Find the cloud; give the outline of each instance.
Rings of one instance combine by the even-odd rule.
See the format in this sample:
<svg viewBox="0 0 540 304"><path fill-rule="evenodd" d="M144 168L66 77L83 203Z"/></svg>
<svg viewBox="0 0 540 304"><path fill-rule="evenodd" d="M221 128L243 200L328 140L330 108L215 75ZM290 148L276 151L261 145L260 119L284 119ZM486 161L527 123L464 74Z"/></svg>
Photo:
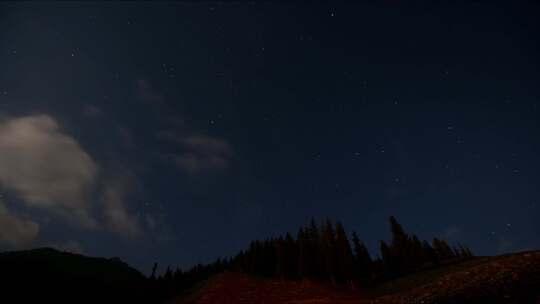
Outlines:
<svg viewBox="0 0 540 304"><path fill-rule="evenodd" d="M37 238L40 228L39 224L30 220L20 218L8 210L6 206L0 201L0 244L4 244L11 248L20 249L28 245Z"/></svg>
<svg viewBox="0 0 540 304"><path fill-rule="evenodd" d="M505 236L500 237L497 244L497 252L500 254L509 252L512 249L514 249L514 241L507 235L503 235Z"/></svg>
<svg viewBox="0 0 540 304"><path fill-rule="evenodd" d="M91 118L96 118L102 115L103 114L102 110L98 107L94 105L90 104L86 104L83 108L83 114L88 117Z"/></svg>
<svg viewBox="0 0 540 304"><path fill-rule="evenodd" d="M161 103L163 100L162 96L158 95L155 91L152 86L148 81L144 80L141 79L136 82L136 94L139 99L144 103L154 104L159 103Z"/></svg>
<svg viewBox="0 0 540 304"><path fill-rule="evenodd" d="M47 115L33 115L16 118L10 118L0 121L0 187L17 194L20 198L21 204L28 208L43 210L63 217L76 224L88 229L105 227L114 232L131 238L140 234L140 228L136 219L127 211L125 199L131 189L131 180L127 178L104 179L99 173L99 166L91 157L72 137L63 133L54 119ZM1 238L13 243L29 240L37 235L39 226L33 222L20 220L4 208L1 211L1 227L5 226L9 228L2 231L12 231L13 237L3 234ZM96 194L101 194L102 204L97 203Z"/></svg>
<svg viewBox="0 0 540 304"><path fill-rule="evenodd" d="M96 220L90 215L91 203L89 196L94 188L98 172L98 166L73 138L61 132L57 123L53 118L47 115L35 115L16 118L11 118L0 122L0 185L4 188L18 194L23 200L27 207L45 209L76 221L86 227L96 227Z"/></svg>
<svg viewBox="0 0 540 304"><path fill-rule="evenodd" d="M128 211L125 205L125 200L126 196L130 191L132 181L125 178L119 178L110 180L105 184L103 193L104 215L108 226L112 231L129 238L137 237L142 232L137 218L131 215Z"/></svg>
<svg viewBox="0 0 540 304"><path fill-rule="evenodd" d="M216 138L207 136L198 135L194 136L189 136L178 140L184 152L173 156L173 160L178 167L185 170L190 173L199 173L217 169L224 169L228 167L233 154L233 149L226 141Z"/></svg>
<svg viewBox="0 0 540 304"><path fill-rule="evenodd" d="M452 241L458 240L461 234L461 230L459 227L455 226L450 226L444 231L444 235L445 239Z"/></svg>

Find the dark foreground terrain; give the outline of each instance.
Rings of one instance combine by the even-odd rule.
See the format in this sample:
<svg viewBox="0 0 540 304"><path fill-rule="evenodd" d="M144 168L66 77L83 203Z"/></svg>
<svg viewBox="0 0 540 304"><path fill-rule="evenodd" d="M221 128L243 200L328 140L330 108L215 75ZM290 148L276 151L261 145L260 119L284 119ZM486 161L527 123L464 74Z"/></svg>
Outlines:
<svg viewBox="0 0 540 304"><path fill-rule="evenodd" d="M0 253L0 282L2 299L0 303L152 303L148 286L148 279L139 272L117 258L108 259L88 257L81 255L64 252L49 248L43 248L25 251Z"/></svg>
<svg viewBox="0 0 540 304"><path fill-rule="evenodd" d="M327 284L305 281L287 281L263 279L235 273L225 273L217 275L200 284L185 297L176 299L174 303L190 304L239 303L237 304L258 303L274 304L281 303L334 303L338 304L363 303L389 304L394 303L437 303L441 304L460 303L540 303L540 251L531 251L493 257L484 257L407 276L386 283L372 290L361 290L351 291L341 288L334 288Z"/></svg>
<svg viewBox="0 0 540 304"><path fill-rule="evenodd" d="M292 281L275 279L266 279L233 272L225 272L213 276L181 294L176 295L170 302L176 304L248 304L263 303L267 304L288 303L384 304L405 303L443 304L458 303L511 303L540 304L540 251L529 251L493 257L481 257L405 276L382 284L375 288L350 290L344 287L335 287L330 284L305 280ZM118 259L92 258L45 248L27 251L0 253L0 283L3 303L161 303L163 298L157 281L148 278Z"/></svg>

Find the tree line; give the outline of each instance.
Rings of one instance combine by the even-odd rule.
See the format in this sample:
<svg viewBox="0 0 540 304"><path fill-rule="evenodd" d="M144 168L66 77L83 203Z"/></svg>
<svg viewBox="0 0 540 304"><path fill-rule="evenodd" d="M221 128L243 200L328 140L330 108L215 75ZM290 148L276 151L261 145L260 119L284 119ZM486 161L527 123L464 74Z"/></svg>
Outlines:
<svg viewBox="0 0 540 304"><path fill-rule="evenodd" d="M419 239L415 234L408 234L393 216L389 219L391 234L391 242L380 241L380 255L373 257L355 232L352 232L350 241L343 225L339 222L335 223L329 220L319 223L314 220L309 224L300 228L295 238L289 233L282 236L261 240L252 241L247 249L243 250L234 257L219 259L208 265L197 265L185 272L180 269L167 269L163 275L155 277L156 264L151 278L161 287L172 292L180 288L185 288L216 273L227 271L236 271L265 277L285 279L309 279L329 281L333 284L345 284L353 288L359 285L365 286L379 283L386 280L438 265L466 259L473 257L472 251L467 247L460 245L452 247L444 240L435 238L430 242Z"/></svg>

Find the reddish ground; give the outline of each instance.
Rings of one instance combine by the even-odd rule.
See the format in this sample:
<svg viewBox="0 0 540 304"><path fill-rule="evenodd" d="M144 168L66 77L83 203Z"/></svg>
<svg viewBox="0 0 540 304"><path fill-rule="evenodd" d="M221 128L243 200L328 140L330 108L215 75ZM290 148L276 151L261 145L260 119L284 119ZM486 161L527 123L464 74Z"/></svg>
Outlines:
<svg viewBox="0 0 540 304"><path fill-rule="evenodd" d="M437 270L418 273L391 282L372 292L364 290L351 291L343 288L335 288L328 284L305 281L286 281L257 278L237 273L225 273L215 276L204 283L189 296L174 303L195 304L303 304L319 303L350 304L382 304L415 303L433 304L460 303L521 303L540 304L540 251L532 251L494 257L481 258L456 265L443 267ZM375 298L375 294L382 295Z"/></svg>
<svg viewBox="0 0 540 304"><path fill-rule="evenodd" d="M325 284L317 283L309 281L286 281L256 278L238 273L223 273L212 278L206 283L202 289L198 291L183 303L210 304L253 304L257 303L264 304L306 304L317 303L354 304L366 303L367 295L359 291L355 292L332 287Z"/></svg>
<svg viewBox="0 0 540 304"><path fill-rule="evenodd" d="M446 274L433 278L431 282L405 289L398 293L377 298L373 303L379 304L422 303L426 304L435 303L488 303L492 304L507 303L540 304L540 251L530 251L481 259L480 263L471 265L457 266Z"/></svg>

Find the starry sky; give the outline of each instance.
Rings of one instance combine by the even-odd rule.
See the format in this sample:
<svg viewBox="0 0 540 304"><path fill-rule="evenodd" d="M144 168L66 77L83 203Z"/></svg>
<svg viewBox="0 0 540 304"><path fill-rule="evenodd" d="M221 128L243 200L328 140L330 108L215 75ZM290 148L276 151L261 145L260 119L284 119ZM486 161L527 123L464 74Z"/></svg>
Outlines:
<svg viewBox="0 0 540 304"><path fill-rule="evenodd" d="M184 267L238 252L252 240L296 230L312 218L341 220L349 231L356 230L374 255L380 239L389 239L387 217L394 214L407 230L427 239L438 236L468 245L480 256L540 247L540 6L531 2L510 1L503 3L476 1L453 5L400 1L371 1L336 5L254 1L231 3L0 3L0 250L12 250L48 246L95 256L118 256L147 274L154 261Z"/></svg>

